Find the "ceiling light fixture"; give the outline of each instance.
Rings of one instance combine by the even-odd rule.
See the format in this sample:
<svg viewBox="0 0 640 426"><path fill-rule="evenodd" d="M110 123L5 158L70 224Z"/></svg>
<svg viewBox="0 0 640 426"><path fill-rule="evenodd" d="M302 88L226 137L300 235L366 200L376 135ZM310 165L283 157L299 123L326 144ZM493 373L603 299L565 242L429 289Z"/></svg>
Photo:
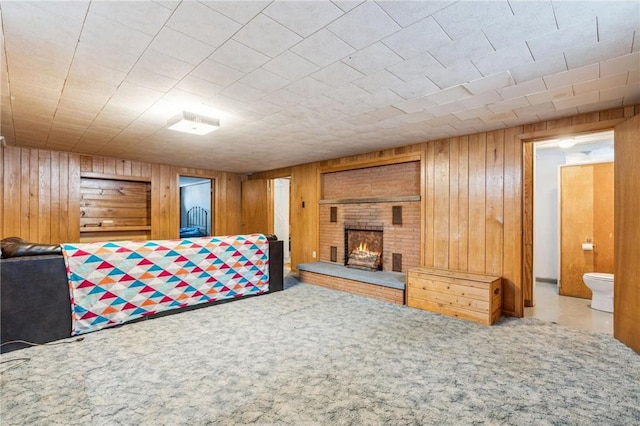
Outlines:
<svg viewBox="0 0 640 426"><path fill-rule="evenodd" d="M575 141L573 138L567 138L559 141L558 144L559 147L565 149L570 148L574 146L576 142Z"/></svg>
<svg viewBox="0 0 640 426"><path fill-rule="evenodd" d="M219 119L208 117L185 111L182 112L182 113L168 120L168 129L198 135L205 135L215 130L220 127L220 123Z"/></svg>

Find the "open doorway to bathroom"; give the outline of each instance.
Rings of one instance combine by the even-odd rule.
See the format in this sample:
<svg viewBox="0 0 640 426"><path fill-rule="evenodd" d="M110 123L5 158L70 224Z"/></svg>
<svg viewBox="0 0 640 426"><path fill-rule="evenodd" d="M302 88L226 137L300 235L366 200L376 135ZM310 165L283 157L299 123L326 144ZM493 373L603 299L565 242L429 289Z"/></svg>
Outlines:
<svg viewBox="0 0 640 426"><path fill-rule="evenodd" d="M586 272L613 272L613 130L537 142L533 146L533 298L535 306L525 309L525 315L599 332L613 333L613 314L591 309L591 292L582 281L582 274ZM605 230L607 221L611 226L611 230Z"/></svg>
<svg viewBox="0 0 640 426"><path fill-rule="evenodd" d="M213 210L212 199L213 201L212 192L213 188L212 179L206 178L186 176L179 176L180 196L180 238L197 237L214 235L212 214Z"/></svg>

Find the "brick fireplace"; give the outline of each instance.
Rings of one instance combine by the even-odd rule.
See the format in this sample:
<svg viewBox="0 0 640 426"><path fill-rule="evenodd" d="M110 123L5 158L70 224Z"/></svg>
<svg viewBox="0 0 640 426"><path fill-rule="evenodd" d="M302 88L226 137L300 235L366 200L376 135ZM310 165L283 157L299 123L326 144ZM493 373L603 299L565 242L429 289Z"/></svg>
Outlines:
<svg viewBox="0 0 640 426"><path fill-rule="evenodd" d="M410 162L327 173L321 174L321 195L319 221L319 260L342 265L346 264L350 255L360 242L352 244L350 235L358 231L367 244L375 244L369 250L381 253L381 264L378 270L402 272L420 265L420 173L418 160Z"/></svg>

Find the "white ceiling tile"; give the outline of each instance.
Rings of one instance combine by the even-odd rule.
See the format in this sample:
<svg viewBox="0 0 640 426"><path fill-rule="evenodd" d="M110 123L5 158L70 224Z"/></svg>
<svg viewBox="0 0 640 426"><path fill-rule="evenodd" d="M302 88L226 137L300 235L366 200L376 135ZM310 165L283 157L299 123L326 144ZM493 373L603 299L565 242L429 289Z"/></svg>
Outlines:
<svg viewBox="0 0 640 426"><path fill-rule="evenodd" d="M510 112L515 109L522 108L526 107L530 105L526 97L518 97L520 98L515 98L497 102L492 104L488 105L488 108L496 114L499 114L505 112Z"/></svg>
<svg viewBox="0 0 640 426"><path fill-rule="evenodd" d="M322 29L290 49L295 53L317 65L322 66L326 66L341 59L354 52L354 49L339 38L325 29Z"/></svg>
<svg viewBox="0 0 640 426"><path fill-rule="evenodd" d="M547 89L542 78L538 78L531 80L527 81L511 86L500 89L496 92L504 99L510 99L527 95L528 94L535 93L547 90Z"/></svg>
<svg viewBox="0 0 640 426"><path fill-rule="evenodd" d="M633 83L633 84L625 86L608 89L600 91L600 101L610 101L616 99L635 99L640 93L640 83Z"/></svg>
<svg viewBox="0 0 640 426"><path fill-rule="evenodd" d="M229 40L214 52L209 58L210 59L217 62L236 69L245 73L251 72L252 71L269 61L269 57L234 40Z"/></svg>
<svg viewBox="0 0 640 426"><path fill-rule="evenodd" d="M521 65L526 67L526 64L532 63L533 59L527 46L525 43L520 43L488 54L471 61L484 76L495 74L508 69Z"/></svg>
<svg viewBox="0 0 640 426"><path fill-rule="evenodd" d="M573 90L572 86L566 86L553 89L535 93L530 94L526 96L528 100L531 105L536 105L554 101L555 100L561 99L574 96Z"/></svg>
<svg viewBox="0 0 640 426"><path fill-rule="evenodd" d="M125 79L125 81L141 86L161 91L167 91L177 84L179 80L167 77L148 70L144 68L135 66L129 73Z"/></svg>
<svg viewBox="0 0 640 426"><path fill-rule="evenodd" d="M425 53L399 63L388 68L389 71L406 82L414 80L429 74L434 70L442 70L443 68L441 64L436 61L429 53Z"/></svg>
<svg viewBox="0 0 640 426"><path fill-rule="evenodd" d="M316 80L310 77L305 77L299 80L298 80L287 86L287 90L304 98L312 98L323 94L333 89L332 87L326 84Z"/></svg>
<svg viewBox="0 0 640 426"><path fill-rule="evenodd" d="M464 36L472 31L509 18L512 14L511 9L507 1L492 1L470 2L463 1L456 3L437 12L432 15L436 21L440 24L448 35L454 40Z"/></svg>
<svg viewBox="0 0 640 426"><path fill-rule="evenodd" d="M630 84L635 83L640 81L640 70L633 70L635 71L630 71L628 74L627 84Z"/></svg>
<svg viewBox="0 0 640 426"><path fill-rule="evenodd" d="M640 69L640 53L634 53L600 62L600 77L606 77L618 74L627 71L635 71Z"/></svg>
<svg viewBox="0 0 640 426"><path fill-rule="evenodd" d="M404 101L404 99L397 94L392 91L388 89L383 89L362 98L363 102L373 107L378 108L384 108L397 103Z"/></svg>
<svg viewBox="0 0 640 426"><path fill-rule="evenodd" d="M434 102L438 105L442 105L459 100L472 96L472 95L463 85L458 85L432 94L427 96L428 99Z"/></svg>
<svg viewBox="0 0 640 426"><path fill-rule="evenodd" d="M155 3L169 10L175 10L176 7L180 4L182 0L151 0Z"/></svg>
<svg viewBox="0 0 640 426"><path fill-rule="evenodd" d="M90 12L120 23L154 37L160 30L167 20L171 15L171 10L158 4L151 2L92 2Z"/></svg>
<svg viewBox="0 0 640 426"><path fill-rule="evenodd" d="M482 94L473 96L459 100L459 103L465 107L471 109L495 103L504 100L497 92L491 91L493 92L486 92Z"/></svg>
<svg viewBox="0 0 640 426"><path fill-rule="evenodd" d="M587 105L598 102L600 100L599 96L599 92L595 91L595 92L586 93L572 97L552 101L557 110L563 110L569 108L573 108L581 106Z"/></svg>
<svg viewBox="0 0 640 426"><path fill-rule="evenodd" d="M401 29L376 3L370 2L365 2L330 24L327 28L347 43L357 49L361 49Z"/></svg>
<svg viewBox="0 0 640 426"><path fill-rule="evenodd" d="M372 74L402 61L403 59L382 43L378 42L352 54L342 60L345 63L366 75Z"/></svg>
<svg viewBox="0 0 640 426"><path fill-rule="evenodd" d="M275 1L268 6L262 13L277 21L281 24L303 37L307 37L344 14L342 10L330 2L306 1L297 2L285 1Z"/></svg>
<svg viewBox="0 0 640 426"><path fill-rule="evenodd" d="M568 69L580 67L596 62L603 61L611 58L628 54L632 52L633 39L630 37L623 40L619 40L607 42L594 42L577 45L567 49L564 54Z"/></svg>
<svg viewBox="0 0 640 426"><path fill-rule="evenodd" d="M218 93L225 87L206 80L201 79L191 75L187 76L175 86L178 89L182 90L202 96L207 98L215 96Z"/></svg>
<svg viewBox="0 0 640 426"><path fill-rule="evenodd" d="M205 105L218 109L230 112L238 111L247 108L247 103L239 100L218 94L213 97L209 99L205 102Z"/></svg>
<svg viewBox="0 0 640 426"><path fill-rule="evenodd" d="M118 88L118 85L109 84L102 81L89 79L84 77L70 77L66 82L63 93L63 97L69 100L74 100L90 104L103 105L114 95Z"/></svg>
<svg viewBox="0 0 640 426"><path fill-rule="evenodd" d="M265 96L262 100L284 107L290 107L300 103L305 99L302 97L285 89L271 93Z"/></svg>
<svg viewBox="0 0 640 426"><path fill-rule="evenodd" d="M341 62L337 62L318 71L311 75L311 77L321 82L329 85L335 87L351 82L363 76L363 74L356 70Z"/></svg>
<svg viewBox="0 0 640 426"><path fill-rule="evenodd" d="M461 120L468 120L476 118L487 117L495 114L485 106L481 106L471 109L463 109L465 110L455 112L454 115Z"/></svg>
<svg viewBox="0 0 640 426"><path fill-rule="evenodd" d="M222 64L210 60L206 60L194 69L191 75L223 86L228 86L243 77L246 74Z"/></svg>
<svg viewBox="0 0 640 426"><path fill-rule="evenodd" d="M464 84L464 86L471 94L475 95L486 92L501 89L514 85L515 83L510 73L506 71L500 73L478 79Z"/></svg>
<svg viewBox="0 0 640 426"><path fill-rule="evenodd" d="M215 48L165 26L151 43L150 48L164 54L194 65L197 65L210 55L215 49Z"/></svg>
<svg viewBox="0 0 640 426"><path fill-rule="evenodd" d="M443 89L472 81L482 77L480 73L473 65L470 61L465 61L450 67L445 68L439 67L435 67L427 72L427 77L437 85Z"/></svg>
<svg viewBox="0 0 640 426"><path fill-rule="evenodd" d="M598 17L598 21L604 20L606 22L616 18L617 26L630 21L633 23L633 19L639 19L640 7L636 1L593 1L573 2L555 1L553 4L554 10L559 27L563 28L571 25L577 21Z"/></svg>
<svg viewBox="0 0 640 426"><path fill-rule="evenodd" d="M628 72L620 74L611 76L603 78L596 79L579 83L573 85L574 92L577 96L585 93L601 90L605 90L626 85L627 80Z"/></svg>
<svg viewBox="0 0 640 426"><path fill-rule="evenodd" d="M203 2L206 6L215 10L243 25L247 23L271 3L271 0L255 1L244 0L242 1L209 1Z"/></svg>
<svg viewBox="0 0 640 426"><path fill-rule="evenodd" d="M582 114L592 112L601 111L609 109L618 108L624 105L621 99L615 99L615 100L603 102L602 99L600 102L578 107L577 109L579 114Z"/></svg>
<svg viewBox="0 0 640 426"><path fill-rule="evenodd" d="M524 42L557 30L552 4L546 1L517 1L510 3L515 15L510 16L501 21L482 29L494 49L499 50L510 46L514 44Z"/></svg>
<svg viewBox="0 0 640 426"><path fill-rule="evenodd" d="M532 62L528 62L513 66L509 70L511 74L517 83L530 80L544 76L560 72L567 70L565 60L563 54L546 57Z"/></svg>
<svg viewBox="0 0 640 426"><path fill-rule="evenodd" d="M252 102L264 96L265 92L263 91L239 82L236 82L229 86L221 92L222 95L234 98L242 101L246 103Z"/></svg>
<svg viewBox="0 0 640 426"><path fill-rule="evenodd" d="M79 61L82 63L91 63L106 68L115 70L121 72L128 73L138 60L140 56L128 54L114 50L101 50L79 42L74 58L74 62Z"/></svg>
<svg viewBox="0 0 640 426"><path fill-rule="evenodd" d="M268 56L273 57L278 55L300 41L301 37L265 15L260 14L243 27L233 38L238 41Z"/></svg>
<svg viewBox="0 0 640 426"><path fill-rule="evenodd" d="M338 116L336 116L332 119L338 120L342 119L346 119L345 117L353 117L361 114L365 114L374 110L375 108L370 105L365 104L364 102L354 101L344 103L337 100L332 109L338 113L344 115L344 117Z"/></svg>
<svg viewBox="0 0 640 426"><path fill-rule="evenodd" d="M560 54L565 51L570 49L574 49L578 46L587 44L597 42L597 27L595 18L584 21L575 24L526 41L535 60L549 56Z"/></svg>
<svg viewBox="0 0 640 426"><path fill-rule="evenodd" d="M464 61L478 59L495 51L482 32L478 31L474 31L461 38L451 41L429 51L430 54L444 66L448 67Z"/></svg>
<svg viewBox="0 0 640 426"><path fill-rule="evenodd" d="M123 82L116 91L109 101L109 104L115 107L119 106L126 110L128 109L141 112L147 109L164 95L164 92L157 91L132 84L127 82Z"/></svg>
<svg viewBox="0 0 640 426"><path fill-rule="evenodd" d="M426 77L421 77L410 81L395 85L390 89L405 99L410 99L419 97L439 91L439 87Z"/></svg>
<svg viewBox="0 0 640 426"><path fill-rule="evenodd" d="M413 113L425 110L429 108L438 105L433 101L425 97L418 97L420 98L409 99L411 100L394 103L393 105L394 107L407 113Z"/></svg>
<svg viewBox="0 0 640 426"><path fill-rule="evenodd" d="M552 102L547 102L540 104L527 106L521 108L517 108L513 110L516 115L521 118L529 118L531 123L532 122L538 121L538 115L553 112L556 110Z"/></svg>
<svg viewBox="0 0 640 426"><path fill-rule="evenodd" d="M407 59L430 50L446 43L451 40L437 23L433 19L429 17L410 26L382 40L383 43L388 46L405 59ZM428 2L407 1L403 2L381 2L381 6L399 3L429 4Z"/></svg>
<svg viewBox="0 0 640 426"><path fill-rule="evenodd" d="M393 74L386 70L382 70L366 76L352 82L359 87L372 93L373 93L379 90L392 88L399 85L403 84L404 82Z"/></svg>
<svg viewBox="0 0 640 426"><path fill-rule="evenodd" d="M172 112L171 116L178 113L182 110L187 110L196 113L204 113L200 109L204 103L212 99L189 92L177 88L173 88L168 92L155 104L150 108L160 109L165 117L168 112ZM170 134L174 132L169 132Z"/></svg>
<svg viewBox="0 0 640 426"><path fill-rule="evenodd" d="M408 123L419 123L435 118L432 114L427 111L419 111L421 112L407 113L409 114L399 115L397 118L402 121Z"/></svg>
<svg viewBox="0 0 640 426"><path fill-rule="evenodd" d="M266 115L273 114L279 112L282 108L282 107L266 101L260 99L247 105L247 110L257 112Z"/></svg>
<svg viewBox="0 0 640 426"><path fill-rule="evenodd" d="M92 13L88 13L79 42L83 44L89 45L100 53L104 50L121 52L138 56L147 48L153 37L140 31L135 30L127 26Z"/></svg>
<svg viewBox="0 0 640 426"><path fill-rule="evenodd" d="M247 75L238 81L242 83L267 93L280 89L290 83L289 81L267 70L260 68Z"/></svg>
<svg viewBox="0 0 640 426"><path fill-rule="evenodd" d="M342 86L325 93L325 96L329 97L335 100L342 102L348 102L352 100L360 100L366 97L371 95L364 90L352 84L346 84Z"/></svg>
<svg viewBox="0 0 640 426"><path fill-rule="evenodd" d="M566 86L573 84L595 79L599 77L599 64L597 63L591 65L545 76L543 78L548 89L553 89Z"/></svg>
<svg viewBox="0 0 640 426"><path fill-rule="evenodd" d="M65 82L64 78L54 76L50 76L45 73L38 72L33 70L23 69L25 70L20 69L12 72L11 87L12 89L16 84L20 84L37 88L43 88L53 90L60 92L63 88ZM3 96L8 95L10 90L7 73L3 69L2 76L2 88L1 92ZM4 58L0 58L1 61Z"/></svg>
<svg viewBox="0 0 640 426"><path fill-rule="evenodd" d="M173 13L166 26L202 42L216 47L221 45L240 29L241 25L201 3L194 1L183 1Z"/></svg>
<svg viewBox="0 0 640 426"><path fill-rule="evenodd" d="M156 51L148 48L135 64L134 69L141 68L173 79L180 80L194 68L194 65Z"/></svg>
<svg viewBox="0 0 640 426"><path fill-rule="evenodd" d="M294 81L302 78L319 69L318 66L288 50L284 52L264 65L263 68L289 80Z"/></svg>
<svg viewBox="0 0 640 426"><path fill-rule="evenodd" d="M64 62L52 61L52 60L39 57L26 56L22 56L9 51L7 54L7 62L9 74L18 76L27 73L42 73L54 78L66 78L69 67L69 62Z"/></svg>
<svg viewBox="0 0 640 426"><path fill-rule="evenodd" d="M331 0L334 4L340 8L345 12L347 12L351 10L357 6L365 1L366 0Z"/></svg>
<svg viewBox="0 0 640 426"><path fill-rule="evenodd" d="M450 5L452 2L442 1L426 1L404 0L391 1L379 0L376 3L382 8L398 23L403 27L406 27Z"/></svg>

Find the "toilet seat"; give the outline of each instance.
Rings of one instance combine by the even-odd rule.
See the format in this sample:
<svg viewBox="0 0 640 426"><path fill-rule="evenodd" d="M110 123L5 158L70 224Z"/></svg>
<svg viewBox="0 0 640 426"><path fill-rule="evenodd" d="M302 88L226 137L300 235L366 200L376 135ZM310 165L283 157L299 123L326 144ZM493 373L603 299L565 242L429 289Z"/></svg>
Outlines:
<svg viewBox="0 0 640 426"><path fill-rule="evenodd" d="M595 278L600 280L613 282L614 280L614 274L609 273L605 273L591 272L592 273L587 273L583 275Z"/></svg>

